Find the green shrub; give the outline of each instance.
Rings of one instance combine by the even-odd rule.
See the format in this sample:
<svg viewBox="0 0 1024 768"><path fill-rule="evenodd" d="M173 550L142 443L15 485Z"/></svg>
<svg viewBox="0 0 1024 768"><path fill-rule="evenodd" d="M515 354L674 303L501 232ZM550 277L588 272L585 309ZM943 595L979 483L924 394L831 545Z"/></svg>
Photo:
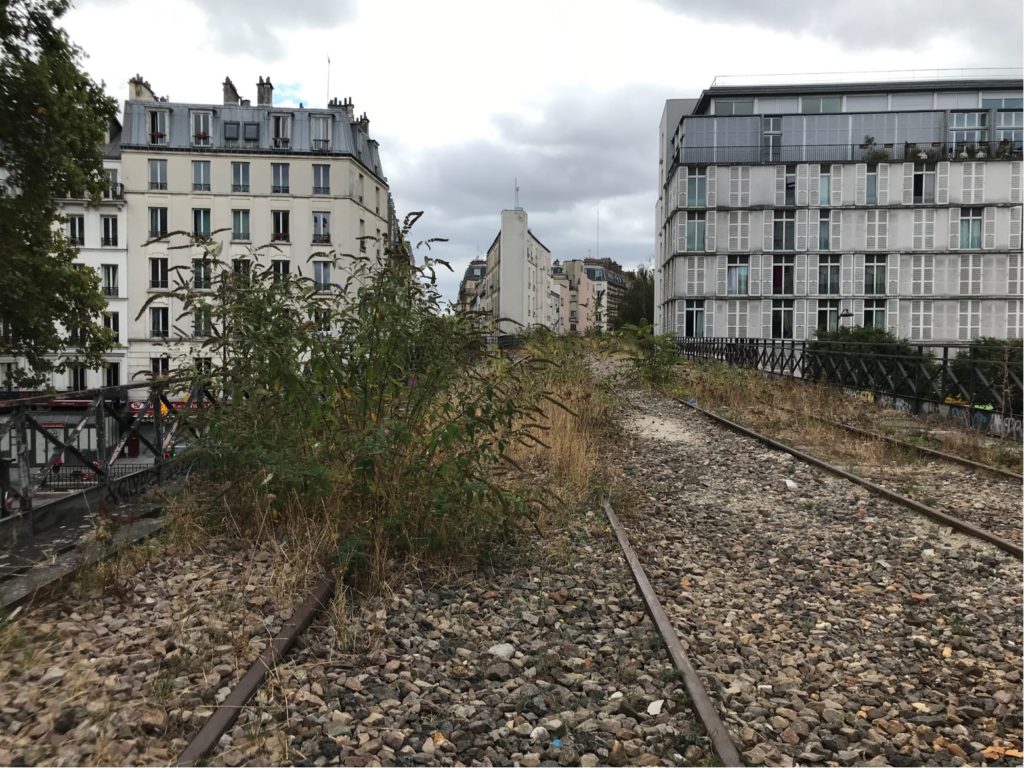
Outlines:
<svg viewBox="0 0 1024 768"><path fill-rule="evenodd" d="M634 351L630 354L631 373L640 382L655 386L668 382L671 378L679 357L678 345L671 334L654 335L653 326L644 323L638 325L625 325L622 330L635 344Z"/></svg>
<svg viewBox="0 0 1024 768"><path fill-rule="evenodd" d="M950 374L947 378L947 396L968 401L977 406L991 406L994 411L1008 415L1012 413L1022 414L1022 396L1021 383L1024 378L1024 351L1018 340L1005 340L989 337L984 337L972 341L968 349L962 350L950 364Z"/></svg>
<svg viewBox="0 0 1024 768"><path fill-rule="evenodd" d="M937 399L936 394L928 390L938 371L938 366L926 352L920 352L913 346L881 328L854 326L841 328L832 332L818 332L816 338L807 344L807 357L805 361L805 376L810 380L822 381L859 389L868 389L879 392L910 397L919 394Z"/></svg>

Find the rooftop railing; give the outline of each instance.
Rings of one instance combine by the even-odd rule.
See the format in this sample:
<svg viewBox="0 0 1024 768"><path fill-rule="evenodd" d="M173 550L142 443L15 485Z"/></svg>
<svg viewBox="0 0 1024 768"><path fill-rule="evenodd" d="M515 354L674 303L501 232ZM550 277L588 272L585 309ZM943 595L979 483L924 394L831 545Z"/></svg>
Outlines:
<svg viewBox="0 0 1024 768"><path fill-rule="evenodd" d="M676 150L675 163L685 165L748 164L845 163L864 163L913 162L932 163L940 161L1017 160L1024 158L1023 144L1003 141L959 143L945 142L885 144L816 144L707 147L703 146L685 146Z"/></svg>

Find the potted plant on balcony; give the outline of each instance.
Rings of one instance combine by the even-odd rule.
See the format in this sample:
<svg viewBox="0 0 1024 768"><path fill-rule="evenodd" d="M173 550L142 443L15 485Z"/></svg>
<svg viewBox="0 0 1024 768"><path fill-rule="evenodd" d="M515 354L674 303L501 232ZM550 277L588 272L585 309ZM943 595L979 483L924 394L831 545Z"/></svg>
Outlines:
<svg viewBox="0 0 1024 768"><path fill-rule="evenodd" d="M875 163L880 162L889 158L889 153L885 148L877 146L874 136L865 135L864 139L860 146L862 149L866 150L864 154L864 160L869 163Z"/></svg>
<svg viewBox="0 0 1024 768"><path fill-rule="evenodd" d="M152 131L150 134L152 140L156 141L160 139L164 138L165 134L161 131Z"/></svg>
<svg viewBox="0 0 1024 768"><path fill-rule="evenodd" d="M198 141L206 141L209 137L208 133L204 132L195 132L195 139Z"/></svg>
<svg viewBox="0 0 1024 768"><path fill-rule="evenodd" d="M1014 149L1009 139L1002 139L997 146L994 152L994 158L999 159L1012 159L1014 156Z"/></svg>

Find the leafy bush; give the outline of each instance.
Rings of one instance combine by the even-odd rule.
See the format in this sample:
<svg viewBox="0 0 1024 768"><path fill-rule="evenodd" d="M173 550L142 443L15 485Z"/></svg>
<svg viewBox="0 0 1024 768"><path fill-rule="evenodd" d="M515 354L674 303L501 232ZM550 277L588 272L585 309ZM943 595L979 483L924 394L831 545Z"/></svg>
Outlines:
<svg viewBox="0 0 1024 768"><path fill-rule="evenodd" d="M634 351L630 354L631 372L637 380L650 385L660 385L666 383L671 378L679 356L678 346L674 338L669 334L655 335L652 326L645 323L638 325L625 325L622 330L635 344Z"/></svg>
<svg viewBox="0 0 1024 768"><path fill-rule="evenodd" d="M1022 414L1022 396L1021 383L1024 378L1024 351L1019 341L984 337L972 341L967 350L962 350L950 364L950 375L947 380L947 396L968 401L976 405L992 406L993 410L1007 415L1011 413Z"/></svg>

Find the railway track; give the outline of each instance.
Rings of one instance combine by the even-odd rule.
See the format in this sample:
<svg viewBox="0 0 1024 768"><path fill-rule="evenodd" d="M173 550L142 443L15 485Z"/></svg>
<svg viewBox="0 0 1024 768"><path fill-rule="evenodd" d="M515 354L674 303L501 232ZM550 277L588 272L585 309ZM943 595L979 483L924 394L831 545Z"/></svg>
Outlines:
<svg viewBox="0 0 1024 768"><path fill-rule="evenodd" d="M638 482L645 503L625 519L625 527L652 586L730 734L747 764L1018 764L1021 747L1020 547L941 515L933 522L898 511L905 503L816 460L806 463L799 452L715 417L650 395L630 394L644 416L633 424L637 437L624 449L623 466ZM952 526L981 540L949 534ZM710 431L699 422L710 416L716 426Z"/></svg>

